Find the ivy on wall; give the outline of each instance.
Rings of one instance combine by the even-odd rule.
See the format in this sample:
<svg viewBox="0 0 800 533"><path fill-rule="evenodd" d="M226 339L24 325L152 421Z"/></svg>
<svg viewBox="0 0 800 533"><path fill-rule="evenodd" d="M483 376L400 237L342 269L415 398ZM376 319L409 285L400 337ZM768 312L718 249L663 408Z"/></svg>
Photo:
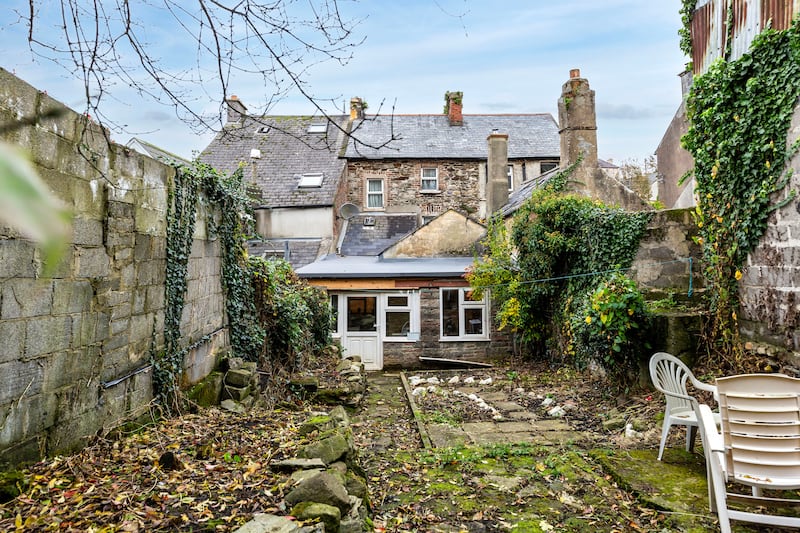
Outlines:
<svg viewBox="0 0 800 533"><path fill-rule="evenodd" d="M186 292L188 264L191 253L196 217L198 182L191 173L187 173L177 168L172 186L168 190L166 249L165 302L164 319L164 351L158 354L152 354L154 371L153 378L154 392L157 402L169 411L178 406L177 388L176 384L181 372L184 352L180 345L181 336L180 325Z"/></svg>
<svg viewBox="0 0 800 533"><path fill-rule="evenodd" d="M164 352L152 354L154 370L154 392L156 399L169 413L179 406L178 387L185 355L193 346L182 346L180 326L185 300L189 259L191 254L199 198L204 198L209 208L209 234L217 235L221 242L222 264L222 278L231 344L234 353L249 360L257 360L262 348L264 335L257 324L250 273L247 266L244 244L252 218L249 214L249 203L244 190L241 170L225 177L204 163L194 162L189 165L177 166L174 179L168 191L164 331ZM220 219L217 223L210 215L212 211L220 213Z"/></svg>
<svg viewBox="0 0 800 533"><path fill-rule="evenodd" d="M697 240L702 246L709 300L710 317L705 329L706 354L712 363L738 369L742 368L741 347L738 341L738 284L747 256L755 247L765 232L770 214L793 198L796 191L785 191L791 172L785 163L797 150L797 144L787 146L787 134L800 91L800 27L797 22L789 29L782 31L766 30L756 37L749 52L736 61L717 60L707 72L695 80L687 102L687 110L690 126L682 141L683 145L694 156L697 205L695 217L699 230Z"/></svg>
<svg viewBox="0 0 800 533"><path fill-rule="evenodd" d="M569 359L579 367L596 358L622 387L628 383L646 337L649 315L635 284L617 271L630 267L638 248L638 244L652 216L651 212L630 213L581 196L564 193L570 168L533 193L515 214L509 232L502 220L492 219L484 242L487 252L480 260L475 260L466 277L475 291L490 288L498 309L497 317L500 328L508 328L520 336L531 355L548 356L552 359Z"/></svg>

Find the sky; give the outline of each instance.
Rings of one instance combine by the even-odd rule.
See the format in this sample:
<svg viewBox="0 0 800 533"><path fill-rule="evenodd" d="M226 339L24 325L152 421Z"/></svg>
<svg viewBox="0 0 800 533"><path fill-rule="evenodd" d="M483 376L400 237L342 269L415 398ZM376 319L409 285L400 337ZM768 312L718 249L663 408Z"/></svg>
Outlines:
<svg viewBox="0 0 800 533"><path fill-rule="evenodd" d="M351 59L344 65L332 61L308 67L304 79L306 89L322 100L327 113L344 112L351 97L358 96L369 102L368 113L441 114L446 91L463 91L464 113L550 113L558 121L557 101L571 70L578 68L596 94L599 157L616 162L640 161L653 153L681 102L680 74L688 60L679 50L680 0L558 0L338 0L341 17L356 21ZM157 103L121 85L103 97L102 113L121 127L111 131L115 141L125 143L134 135L188 159L209 144L214 132L197 132L179 120L173 107ZM0 47L4 52L1 66L79 112L84 109L83 86L73 73L29 52L26 29L15 10L27 11L28 0L5 0L11 7L0 8ZM296 90L265 107L273 91L259 78L240 75L232 77L229 88L252 111L289 115L314 114L313 105ZM164 58L177 68L191 68L194 58L188 38L161 25L164 18L147 15L142 24ZM206 114L218 114L222 95L192 86L184 87ZM187 0L178 3L190 8L197 3Z"/></svg>

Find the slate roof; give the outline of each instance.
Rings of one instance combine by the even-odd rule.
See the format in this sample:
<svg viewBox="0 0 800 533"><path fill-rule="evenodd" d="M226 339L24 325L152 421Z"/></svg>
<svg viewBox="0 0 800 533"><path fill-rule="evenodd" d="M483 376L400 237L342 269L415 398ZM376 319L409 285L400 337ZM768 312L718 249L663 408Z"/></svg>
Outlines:
<svg viewBox="0 0 800 533"><path fill-rule="evenodd" d="M410 214L389 214L379 213L373 214L366 213L349 218L340 251L341 255L352 256L378 255L403 237L414 231L417 227L418 215ZM364 225L365 219L371 219L375 223L371 225Z"/></svg>
<svg viewBox="0 0 800 533"><path fill-rule="evenodd" d="M362 120L355 121L352 128L353 136L348 142L345 154L348 159L397 159L401 158L428 159L486 159L488 154L487 137L496 129L500 133L509 134L508 159L535 158L560 158L560 141L557 123L550 113L536 114L525 114L463 115L463 126L450 126L447 115L384 115L368 116ZM380 148L392 135L396 137L387 146Z"/></svg>
<svg viewBox="0 0 800 533"><path fill-rule="evenodd" d="M168 164L175 162L182 164L189 164L189 161L179 156L161 148L153 144L136 137L132 137L126 144L126 147L131 148L152 158Z"/></svg>
<svg viewBox="0 0 800 533"><path fill-rule="evenodd" d="M474 262L474 257L459 257L384 259L378 256L353 256L343 257L331 255L303 267L296 271L301 278L318 278L334 279L357 278L425 278L458 277L463 276L466 270Z"/></svg>
<svg viewBox="0 0 800 533"><path fill-rule="evenodd" d="M350 115L331 116L332 123L328 121L325 133L308 133L310 124L325 123L325 117L295 116L245 116L239 121L228 123L200 155L198 159L225 173L231 173L242 163L248 164L245 173L256 171L255 181L262 191L263 205L271 207L331 206L346 162L339 158L346 136L341 130L347 130ZM321 187L298 187L301 174L323 173ZM260 158L252 160L250 152L254 149L260 150ZM245 175L249 181L252 175Z"/></svg>
<svg viewBox="0 0 800 533"><path fill-rule="evenodd" d="M507 202L500 210L501 214L504 218L509 216L518 210L521 206L532 194L534 190L541 188L553 177L563 169L557 167L537 177L522 184L523 185L511 193Z"/></svg>
<svg viewBox="0 0 800 533"><path fill-rule="evenodd" d="M248 247L248 254L252 256L273 257L279 257L288 261L292 267L296 269L315 261L319 253L319 250L322 243L322 239L265 239L267 240L250 241L247 243Z"/></svg>

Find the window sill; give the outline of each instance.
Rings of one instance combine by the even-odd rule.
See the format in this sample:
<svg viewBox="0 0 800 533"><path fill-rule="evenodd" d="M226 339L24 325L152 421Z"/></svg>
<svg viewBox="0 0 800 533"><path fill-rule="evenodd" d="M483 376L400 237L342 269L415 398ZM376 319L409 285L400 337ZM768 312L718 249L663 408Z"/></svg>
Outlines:
<svg viewBox="0 0 800 533"><path fill-rule="evenodd" d="M476 336L468 337L440 337L438 342L488 342L492 339L484 336Z"/></svg>
<svg viewBox="0 0 800 533"><path fill-rule="evenodd" d="M381 341L388 343L412 343L417 342L418 338L417 340L413 339L409 339L408 337L384 337Z"/></svg>
<svg viewBox="0 0 800 533"><path fill-rule="evenodd" d="M428 195L435 195L442 194L442 190L430 190L424 189L426 190L421 189L419 194Z"/></svg>

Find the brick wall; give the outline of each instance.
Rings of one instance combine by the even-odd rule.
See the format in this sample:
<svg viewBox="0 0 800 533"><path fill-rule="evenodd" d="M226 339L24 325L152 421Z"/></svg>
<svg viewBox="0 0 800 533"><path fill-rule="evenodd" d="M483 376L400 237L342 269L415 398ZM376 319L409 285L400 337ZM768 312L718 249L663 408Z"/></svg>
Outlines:
<svg viewBox="0 0 800 533"><path fill-rule="evenodd" d="M54 108L61 112L58 116L7 131L2 139L27 151L44 182L74 211L74 221L69 246L52 277L42 277L40 255L34 243L21 237L14 228L0 226L0 335L5 349L0 351L0 459L16 462L81 447L87 438L145 412L152 398L151 372L148 366L151 346L163 347L166 209L166 186L174 176L172 168L115 144L109 147L101 130L76 113L7 72L0 69L0 124L19 124L19 120L33 119ZM209 334L211 341L199 345L187 356L185 382L197 381L212 368L216 351L227 346L221 285L219 241L206 240L206 213L200 212L189 267L189 289L181 325L186 346Z"/></svg>

